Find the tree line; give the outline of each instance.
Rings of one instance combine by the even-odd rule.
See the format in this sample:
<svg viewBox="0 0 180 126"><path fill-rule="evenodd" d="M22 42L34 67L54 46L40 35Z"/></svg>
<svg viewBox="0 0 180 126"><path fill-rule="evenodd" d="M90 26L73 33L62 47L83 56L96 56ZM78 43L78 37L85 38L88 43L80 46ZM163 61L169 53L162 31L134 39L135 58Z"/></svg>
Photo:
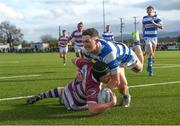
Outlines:
<svg viewBox="0 0 180 126"><path fill-rule="evenodd" d="M23 34L21 29L16 27L16 26L12 24L8 21L2 21L0 24L0 43L7 44L9 44L11 49L15 45L21 44L25 45L29 43L25 40L24 40L23 36L24 38L24 34ZM57 38L53 38L50 34L44 34L46 35L42 35L40 38L41 42L45 43L49 43L50 47L54 47L57 46Z"/></svg>
<svg viewBox="0 0 180 126"><path fill-rule="evenodd" d="M0 43L7 44L7 42L10 46L10 48L13 48L14 45L19 44L27 45L29 43L23 39L24 34L23 34L21 29L16 27L16 26L12 24L8 21L4 21L0 23ZM41 35L40 39L42 43L48 43L50 48L53 48L58 46L57 43L57 38L52 37L52 35L48 34L44 34L46 35ZM174 39L178 40L176 41L180 43L180 35L176 38ZM130 40L127 40L128 44Z"/></svg>
<svg viewBox="0 0 180 126"><path fill-rule="evenodd" d="M9 43L10 47L11 48L12 48L14 44L18 44L23 42L23 33L22 33L20 28L18 28L14 25L11 24L7 21L3 21L2 23L1 21L0 28L0 43L6 44Z"/></svg>

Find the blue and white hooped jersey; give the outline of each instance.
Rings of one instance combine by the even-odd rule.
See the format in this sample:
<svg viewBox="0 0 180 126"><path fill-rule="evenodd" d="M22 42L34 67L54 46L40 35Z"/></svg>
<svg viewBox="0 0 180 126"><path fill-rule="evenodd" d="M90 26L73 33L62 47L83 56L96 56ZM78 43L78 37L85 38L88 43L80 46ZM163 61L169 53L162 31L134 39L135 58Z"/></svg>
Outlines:
<svg viewBox="0 0 180 126"><path fill-rule="evenodd" d="M111 70L111 73L117 73L119 69L119 66L123 64L128 63L132 58L131 53L133 52L131 52L132 50L124 44L123 43L119 43L117 44L107 41L106 41L102 39L99 40L100 45L100 49L98 53L99 54L96 54L88 53L86 49L84 47L82 51L82 52L84 55L85 59L89 59L89 60L93 59L97 61L101 61L107 64Z"/></svg>
<svg viewBox="0 0 180 126"><path fill-rule="evenodd" d="M114 37L112 32L104 32L102 35L102 39L105 39L107 41L114 41Z"/></svg>
<svg viewBox="0 0 180 126"><path fill-rule="evenodd" d="M154 16L144 16L142 22L142 23L144 27L143 35L145 35L142 37L147 38L152 38L157 37L157 34L158 28L155 26L154 25L152 22L153 19L154 21L154 22L158 24L162 24L162 22L160 18L156 15L152 15Z"/></svg>

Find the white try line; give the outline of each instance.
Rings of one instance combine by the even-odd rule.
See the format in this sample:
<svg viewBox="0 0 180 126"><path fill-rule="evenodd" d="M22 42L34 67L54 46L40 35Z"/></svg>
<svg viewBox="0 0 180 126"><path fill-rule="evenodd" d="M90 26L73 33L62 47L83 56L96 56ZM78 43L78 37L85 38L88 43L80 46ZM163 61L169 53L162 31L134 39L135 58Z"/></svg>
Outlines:
<svg viewBox="0 0 180 126"><path fill-rule="evenodd" d="M26 77L24 78L33 77L38 77L42 75L33 74L31 75L26 75L16 76L12 76L0 77L0 81L1 79L5 79L18 78L22 78Z"/></svg>
<svg viewBox="0 0 180 126"><path fill-rule="evenodd" d="M129 88L136 88L143 87L156 86L165 85L174 84L178 84L179 83L180 85L180 81L174 81L170 82L167 82L159 83L145 84L139 85L129 86ZM4 101L15 100L28 98L33 96L23 96L21 97L16 97L8 98L4 98L0 99L0 101Z"/></svg>
<svg viewBox="0 0 180 126"><path fill-rule="evenodd" d="M156 86L165 85L174 84L178 84L179 83L180 85L180 81L174 81L170 82L165 82L159 83L145 84L139 85L129 86L129 88L134 88L143 87Z"/></svg>
<svg viewBox="0 0 180 126"><path fill-rule="evenodd" d="M16 97L8 98L4 98L0 99L0 101L4 101L15 100L28 98L33 96L22 96L20 97Z"/></svg>
<svg viewBox="0 0 180 126"><path fill-rule="evenodd" d="M20 61L0 61L0 63L20 63Z"/></svg>
<svg viewBox="0 0 180 126"><path fill-rule="evenodd" d="M156 64L157 63L153 64L156 65L160 66L158 65L163 66L171 66L176 65L180 65L180 64L158 64L160 63Z"/></svg>
<svg viewBox="0 0 180 126"><path fill-rule="evenodd" d="M169 68L180 67L180 64L155 64L154 63L153 68Z"/></svg>
<svg viewBox="0 0 180 126"><path fill-rule="evenodd" d="M153 68L169 68L180 67L180 65L170 65L168 66L160 66L156 67L158 66L153 66Z"/></svg>

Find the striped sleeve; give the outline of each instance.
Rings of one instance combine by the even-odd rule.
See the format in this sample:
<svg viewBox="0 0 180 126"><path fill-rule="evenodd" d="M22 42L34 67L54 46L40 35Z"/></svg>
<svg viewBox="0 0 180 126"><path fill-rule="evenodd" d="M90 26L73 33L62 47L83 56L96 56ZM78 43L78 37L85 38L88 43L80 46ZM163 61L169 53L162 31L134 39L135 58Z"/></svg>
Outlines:
<svg viewBox="0 0 180 126"><path fill-rule="evenodd" d="M113 74L118 73L119 63L117 59L117 55L115 54L118 53L114 50L117 50L115 46L111 43L107 44L108 43L103 43L107 45L105 46L104 47L101 51L101 53L100 57L102 57L103 62L104 62L108 65L111 70L112 75Z"/></svg>
<svg viewBox="0 0 180 126"><path fill-rule="evenodd" d="M158 24L162 24L162 22L159 16L156 16L156 20Z"/></svg>
<svg viewBox="0 0 180 126"><path fill-rule="evenodd" d="M109 67L111 71L112 76L113 75L119 73L119 63L117 59L115 54L113 53L115 52L112 52L108 54L103 60Z"/></svg>

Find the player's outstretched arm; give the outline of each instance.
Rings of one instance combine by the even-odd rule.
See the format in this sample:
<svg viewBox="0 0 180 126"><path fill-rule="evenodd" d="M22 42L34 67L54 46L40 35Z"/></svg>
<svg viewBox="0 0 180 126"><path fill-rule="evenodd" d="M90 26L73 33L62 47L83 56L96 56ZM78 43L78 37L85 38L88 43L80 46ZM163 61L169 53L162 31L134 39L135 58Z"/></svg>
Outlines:
<svg viewBox="0 0 180 126"><path fill-rule="evenodd" d="M106 111L116 105L117 101L117 98L115 94L113 92L112 94L113 98L112 96L112 101L107 103L88 103L88 110L90 114L90 115L94 116L102 113Z"/></svg>

